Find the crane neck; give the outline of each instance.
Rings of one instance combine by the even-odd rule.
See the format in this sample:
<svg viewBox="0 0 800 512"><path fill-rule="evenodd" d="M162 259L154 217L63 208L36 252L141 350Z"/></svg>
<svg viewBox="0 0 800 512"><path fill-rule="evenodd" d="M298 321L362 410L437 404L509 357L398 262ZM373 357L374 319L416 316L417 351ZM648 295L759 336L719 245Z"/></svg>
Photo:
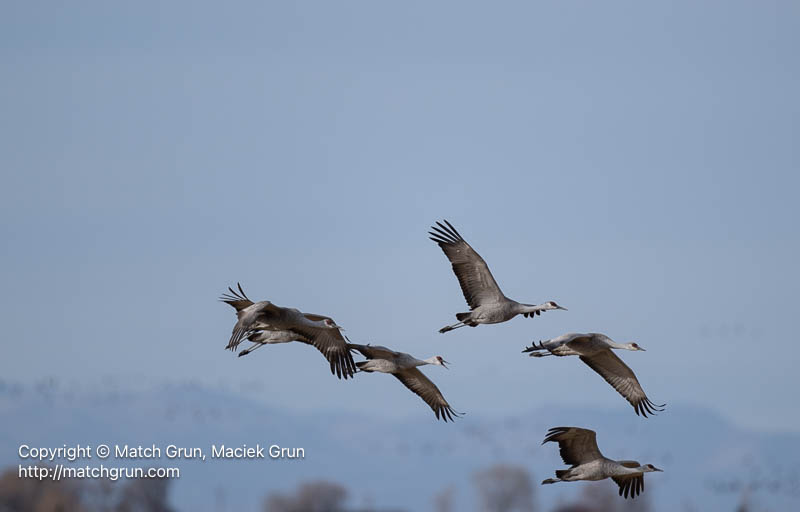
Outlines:
<svg viewBox="0 0 800 512"><path fill-rule="evenodd" d="M528 313L532 313L538 311L542 311L547 309L545 304L535 305L518 303L516 309L518 314Z"/></svg>

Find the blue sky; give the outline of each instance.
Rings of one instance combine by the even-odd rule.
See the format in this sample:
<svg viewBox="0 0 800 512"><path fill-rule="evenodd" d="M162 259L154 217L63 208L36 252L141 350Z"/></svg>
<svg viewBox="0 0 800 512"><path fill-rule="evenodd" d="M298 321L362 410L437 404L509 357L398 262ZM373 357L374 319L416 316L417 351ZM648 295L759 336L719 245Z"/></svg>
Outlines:
<svg viewBox="0 0 800 512"><path fill-rule="evenodd" d="M316 351L300 344L268 347L242 360L223 350L235 317L216 297L238 280L251 297L332 316L355 341L383 344L424 358L439 353L453 363L452 371L426 370L456 409L489 416L554 402L627 406L600 378L575 359L533 360L519 354L524 345L571 331L594 331L641 344L648 352L623 354L654 401L708 405L747 427L800 431L800 411L796 407L798 344L794 337L798 284L798 137L800 116L799 9L793 2L559 3L512 2L496 5L408 2L285 3L141 2L124 6L92 1L66 7L33 2L8 2L0 15L0 194L4 339L0 378L27 381L53 376L70 385L144 386L170 379L234 387L276 406L372 411L382 415L428 414L394 379L377 375L339 383ZM439 335L465 304L445 257L425 235L430 223L447 217L487 260L506 295L524 302L556 301L570 310Z"/></svg>

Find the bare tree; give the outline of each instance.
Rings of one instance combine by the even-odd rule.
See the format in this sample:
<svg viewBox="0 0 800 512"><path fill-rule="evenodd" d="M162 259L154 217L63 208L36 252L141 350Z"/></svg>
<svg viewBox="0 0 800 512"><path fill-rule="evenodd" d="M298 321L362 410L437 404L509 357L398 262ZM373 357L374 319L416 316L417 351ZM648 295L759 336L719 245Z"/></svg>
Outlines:
<svg viewBox="0 0 800 512"><path fill-rule="evenodd" d="M33 512L87 512L81 504L77 482L63 481L41 480L29 478L19 478L18 469L14 467L4 472L0 478L0 512L16 512L20 511Z"/></svg>
<svg viewBox="0 0 800 512"><path fill-rule="evenodd" d="M348 496L346 488L337 483L324 481L317 481L301 484L293 495L288 496L280 493L270 493L267 497L264 504L264 512L342 512Z"/></svg>
<svg viewBox="0 0 800 512"><path fill-rule="evenodd" d="M452 512L456 509L454 508L455 488L451 485L442 490L434 496L434 508L436 512Z"/></svg>
<svg viewBox="0 0 800 512"><path fill-rule="evenodd" d="M122 489L119 504L116 508L117 512L174 512L168 503L168 495L170 480L162 478L154 478L152 479L137 479L129 480Z"/></svg>
<svg viewBox="0 0 800 512"><path fill-rule="evenodd" d="M477 488L482 510L488 512L531 512L535 510L533 502L533 488L530 476L525 468L518 466L503 464L498 464L475 474L474 481Z"/></svg>
<svg viewBox="0 0 800 512"><path fill-rule="evenodd" d="M598 482L585 485L580 498L577 502L568 503L557 508L554 512L650 512L651 508L649 500L646 494L640 494L636 499L630 500L623 499L618 495L616 487L606 482Z"/></svg>

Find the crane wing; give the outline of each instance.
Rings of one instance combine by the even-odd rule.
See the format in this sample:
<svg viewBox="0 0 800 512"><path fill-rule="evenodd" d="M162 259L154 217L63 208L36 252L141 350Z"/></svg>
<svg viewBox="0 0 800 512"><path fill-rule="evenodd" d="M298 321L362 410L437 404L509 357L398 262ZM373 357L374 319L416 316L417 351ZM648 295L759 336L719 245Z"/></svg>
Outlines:
<svg viewBox="0 0 800 512"><path fill-rule="evenodd" d="M352 350L356 350L362 354L365 357L369 359L392 359L398 355L399 353L383 346L348 344L348 348Z"/></svg>
<svg viewBox="0 0 800 512"><path fill-rule="evenodd" d="M437 243L451 262L453 270L458 280L465 298L471 310L473 310L482 304L501 302L505 297L492 275L486 263L482 258L460 235L448 221L444 220L446 226L437 221L438 227L432 226L430 233L430 239Z"/></svg>
<svg viewBox="0 0 800 512"><path fill-rule="evenodd" d="M417 368L411 368L392 374L397 378L410 390L422 398L431 408L434 412L437 419L454 421L454 417L459 417L462 415L454 411L433 382L429 379Z"/></svg>
<svg viewBox="0 0 800 512"><path fill-rule="evenodd" d="M228 286L229 293L224 293L219 299L235 308L237 312L241 311L254 304L244 293L240 283L237 282L238 292L229 287Z"/></svg>
<svg viewBox="0 0 800 512"><path fill-rule="evenodd" d="M549 430L542 444L551 441L558 442L561 457L565 464L569 464L575 466L603 458L603 456L599 450L596 443L596 434L592 430L575 427L554 427Z"/></svg>
<svg viewBox="0 0 800 512"><path fill-rule="evenodd" d="M540 341L538 345L534 342L530 347L527 347L521 352L526 353L533 357L541 357L545 355L542 351L547 351L552 354L557 356L580 355L576 349L590 340L590 335L579 333L568 333L549 340Z"/></svg>
<svg viewBox="0 0 800 512"><path fill-rule="evenodd" d="M255 303L248 298L239 283L237 283L238 292L228 286L229 293L225 293L218 299L230 305L236 309L238 320L234 327L228 344L225 349L235 350L241 342L250 334L254 331L270 327L265 321L275 314L279 313L280 309L267 301L263 301Z"/></svg>
<svg viewBox="0 0 800 512"><path fill-rule="evenodd" d="M648 399L633 371L610 349L606 349L590 356L580 356L581 360L607 381L614 389L631 403L637 414L646 417L648 413L652 415L663 410L665 404L655 405Z"/></svg>
<svg viewBox="0 0 800 512"><path fill-rule="evenodd" d="M629 494L632 499L643 491L644 487L644 473L634 473L634 474L622 476L612 477L614 481L619 487L619 495L628 498ZM622 465L629 468L636 468L641 466L638 461L617 461Z"/></svg>
<svg viewBox="0 0 800 512"><path fill-rule="evenodd" d="M344 377L346 379L353 376L356 370L356 367L346 341L339 329L321 328L304 325L294 325L289 330L303 337L297 340L311 345L321 352L330 364L331 372L340 378ZM328 317L320 317L321 320ZM319 315L305 315L308 316L317 316Z"/></svg>

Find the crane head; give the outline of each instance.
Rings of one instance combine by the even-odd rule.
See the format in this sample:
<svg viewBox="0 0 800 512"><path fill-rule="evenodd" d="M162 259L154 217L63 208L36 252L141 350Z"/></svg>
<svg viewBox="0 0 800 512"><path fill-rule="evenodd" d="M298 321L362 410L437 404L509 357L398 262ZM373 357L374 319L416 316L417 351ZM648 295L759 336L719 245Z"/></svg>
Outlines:
<svg viewBox="0 0 800 512"><path fill-rule="evenodd" d="M438 355L434 357L434 364L443 366L444 368L449 369L446 365L446 364L450 364L449 362L445 361L442 357Z"/></svg>
<svg viewBox="0 0 800 512"><path fill-rule="evenodd" d="M663 472L663 470L655 467L655 466L651 464L647 464L643 466L642 465L643 472Z"/></svg>
<svg viewBox="0 0 800 512"><path fill-rule="evenodd" d="M630 350L635 351L646 351L636 343L634 342L632 342L627 344L627 348Z"/></svg>
<svg viewBox="0 0 800 512"><path fill-rule="evenodd" d="M554 309L567 310L567 308L560 306L556 303L553 301L547 301L546 305L548 309Z"/></svg>

